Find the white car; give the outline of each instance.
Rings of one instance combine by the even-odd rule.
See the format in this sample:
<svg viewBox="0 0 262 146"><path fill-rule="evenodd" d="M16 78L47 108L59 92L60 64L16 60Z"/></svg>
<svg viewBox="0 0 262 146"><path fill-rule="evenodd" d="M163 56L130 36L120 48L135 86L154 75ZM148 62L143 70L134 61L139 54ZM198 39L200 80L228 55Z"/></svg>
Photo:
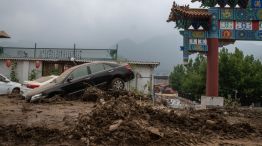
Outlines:
<svg viewBox="0 0 262 146"><path fill-rule="evenodd" d="M28 91L28 89L20 84L20 83L15 82L11 81L6 77L1 74L0 75L0 95L13 94L11 93L16 94L21 94L21 95Z"/></svg>
<svg viewBox="0 0 262 146"><path fill-rule="evenodd" d="M58 76L52 75L50 76L44 76L32 81L24 81L24 82L23 84L28 88L32 89L37 88L44 85L48 84L55 80Z"/></svg>

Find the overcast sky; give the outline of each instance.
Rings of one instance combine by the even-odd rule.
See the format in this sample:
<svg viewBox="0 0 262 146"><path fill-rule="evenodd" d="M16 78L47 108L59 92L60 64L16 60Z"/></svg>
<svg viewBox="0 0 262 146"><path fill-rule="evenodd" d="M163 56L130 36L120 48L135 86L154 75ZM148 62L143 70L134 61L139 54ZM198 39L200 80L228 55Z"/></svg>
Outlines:
<svg viewBox="0 0 262 146"><path fill-rule="evenodd" d="M6 40L1 40L0 45L11 44L18 46L33 47L34 42L37 42L38 47L72 47L75 42L79 48L108 48L125 39L131 40L137 43L141 43L156 37L166 36L170 35L174 36L174 42L170 45L174 45L174 49L178 49L181 44L182 46L182 37L178 34L178 30L174 29L174 23L167 23L166 21L173 3L173 0L0 0L0 30L5 30L13 38ZM176 0L177 3L181 5L188 4L192 7L200 7L199 3L192 4L190 0ZM255 44L261 46L261 43L256 43L252 42L249 44ZM162 51L173 51L167 50L163 45ZM151 60L154 61L163 61L161 60Z"/></svg>
<svg viewBox="0 0 262 146"><path fill-rule="evenodd" d="M122 39L130 39L136 42L141 42L156 36L168 33L172 33L174 24L170 24L166 23L173 1L174 0L1 0L0 11L0 29L9 33L12 37L12 39L7 41L19 41L38 42L38 45L45 45L49 44L51 48L54 45L63 47L64 46L71 46L75 42L78 46L86 48L94 47L97 48L106 48ZM190 0L178 0L178 4L183 4L190 3Z"/></svg>

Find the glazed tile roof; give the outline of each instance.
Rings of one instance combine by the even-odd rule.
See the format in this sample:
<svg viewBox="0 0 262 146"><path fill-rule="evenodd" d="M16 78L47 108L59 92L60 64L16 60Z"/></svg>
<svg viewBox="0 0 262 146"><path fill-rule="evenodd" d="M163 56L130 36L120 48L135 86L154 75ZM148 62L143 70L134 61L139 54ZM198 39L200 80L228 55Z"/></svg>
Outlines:
<svg viewBox="0 0 262 146"><path fill-rule="evenodd" d="M178 6L174 1L173 6L171 10L171 14L170 12L169 19L168 18L167 22L173 21L176 21L180 18L177 18L178 14L180 16L182 16L182 18L186 18L184 17L191 19L209 19L211 15L212 14L209 14L207 9L192 9L188 7L190 6Z"/></svg>
<svg viewBox="0 0 262 146"><path fill-rule="evenodd" d="M6 32L2 31L0 31L0 38L10 38L10 37Z"/></svg>
<svg viewBox="0 0 262 146"><path fill-rule="evenodd" d="M249 3L252 0L191 0L191 2L195 2L197 1L202 3L202 6L209 7L213 7L217 4L222 8L223 8L227 5L228 5L232 8L235 8L237 4L238 5L239 5L240 8L247 8Z"/></svg>

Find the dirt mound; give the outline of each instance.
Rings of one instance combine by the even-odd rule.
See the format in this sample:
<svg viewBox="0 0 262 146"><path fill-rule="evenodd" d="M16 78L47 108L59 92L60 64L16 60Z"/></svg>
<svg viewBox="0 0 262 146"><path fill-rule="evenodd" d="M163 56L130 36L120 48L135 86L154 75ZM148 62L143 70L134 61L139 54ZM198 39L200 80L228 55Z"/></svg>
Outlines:
<svg viewBox="0 0 262 146"><path fill-rule="evenodd" d="M85 101L96 101L101 98L108 98L109 95L104 91L100 89L93 87L89 87L87 88L86 88L82 96L81 97L82 100Z"/></svg>
<svg viewBox="0 0 262 146"><path fill-rule="evenodd" d="M251 133L256 133L253 127L246 123L236 124L230 125L223 117L224 112L216 109L201 111L197 111L187 112L183 114L178 114L172 110L171 111L157 110L149 106L140 106L136 101L134 97L125 95L124 96L120 95L119 97L110 99L103 104L97 105L96 109L89 114L79 116L78 123L74 131L75 136L79 138L84 137L87 143L95 145L155 145L157 144L166 145L170 144L175 145L187 145L207 142L212 137L219 137L223 139L241 138L246 137Z"/></svg>
<svg viewBox="0 0 262 146"><path fill-rule="evenodd" d="M29 143L34 144L38 145L41 144L45 144L55 141L59 142L62 137L63 134L58 130L54 129L49 129L41 127L37 127L31 128L33 127L28 127L21 125L9 125L11 126L6 126L4 127L0 126L0 141L3 142L9 142L9 144L13 142L13 144L21 144L31 142Z"/></svg>
<svg viewBox="0 0 262 146"><path fill-rule="evenodd" d="M28 108L24 106L18 109L17 105L21 104L21 100L17 100L10 98L4 99L2 103L0 102L2 106L7 104L9 99L13 101L8 104L14 108L3 108L1 112L6 121L2 123L10 123L15 125L4 124L0 125L0 145L66 145L204 145L209 144L214 145L214 140L222 144L230 143L230 141L247 140L251 141L257 138L257 143L262 142L262 125L260 121L262 120L262 114L251 109L241 110L243 109L229 109L187 110L163 108L158 106L152 106L152 101L148 101L145 97L137 94L125 91L105 91L95 88L89 88L82 96L76 97L86 101L97 101L95 102L72 101L62 102L59 104L44 104L40 103ZM30 127L14 124L23 121L27 122L27 120L17 119L14 123L14 116L8 116L7 111L18 116L20 111L24 116L24 118L29 118L33 120L35 126L28 124L26 125ZM37 127L40 119L49 121L47 126ZM48 102L54 103L63 100L60 96ZM59 113L65 113L65 115L57 114L50 116L50 112L54 112L54 108ZM81 111L76 107L80 106L80 102L82 107ZM60 122L72 118L69 122ZM43 108L39 111L39 107ZM37 111L34 110L36 107Z"/></svg>
<svg viewBox="0 0 262 146"><path fill-rule="evenodd" d="M133 92L131 92L124 90L102 90L98 88L92 86L87 88L86 88L81 98L84 101L96 101L100 99L106 100L107 101L113 99L115 99L121 96L125 96L132 97L134 99L141 99L145 100L146 98L144 96L137 94Z"/></svg>

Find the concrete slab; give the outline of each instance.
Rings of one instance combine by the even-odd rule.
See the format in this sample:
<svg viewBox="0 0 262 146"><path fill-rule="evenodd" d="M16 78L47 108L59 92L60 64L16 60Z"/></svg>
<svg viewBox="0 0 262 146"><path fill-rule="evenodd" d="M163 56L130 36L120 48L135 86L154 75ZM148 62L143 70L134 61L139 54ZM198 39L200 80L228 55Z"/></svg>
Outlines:
<svg viewBox="0 0 262 146"><path fill-rule="evenodd" d="M212 106L217 107L223 107L224 105L224 97L218 97L212 96L214 97L210 96L201 96L201 106L207 107L208 105L208 107Z"/></svg>

